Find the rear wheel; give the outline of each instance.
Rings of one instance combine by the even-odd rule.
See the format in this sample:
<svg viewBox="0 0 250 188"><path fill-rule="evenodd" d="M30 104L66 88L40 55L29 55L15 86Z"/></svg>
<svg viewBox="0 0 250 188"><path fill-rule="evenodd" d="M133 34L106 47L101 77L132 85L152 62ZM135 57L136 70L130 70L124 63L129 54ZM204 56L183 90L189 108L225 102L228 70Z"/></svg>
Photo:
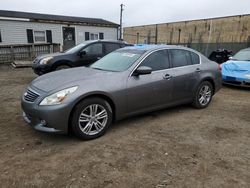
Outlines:
<svg viewBox="0 0 250 188"><path fill-rule="evenodd" d="M112 110L108 102L100 98L91 98L84 100L77 105L73 111L71 124L73 131L78 138L86 140L94 139L99 137L103 135L106 131L112 122Z"/></svg>
<svg viewBox="0 0 250 188"><path fill-rule="evenodd" d="M212 99L213 93L213 87L211 83L207 81L203 81L199 86L195 94L192 105L196 108L200 109L202 108L206 108L208 106Z"/></svg>

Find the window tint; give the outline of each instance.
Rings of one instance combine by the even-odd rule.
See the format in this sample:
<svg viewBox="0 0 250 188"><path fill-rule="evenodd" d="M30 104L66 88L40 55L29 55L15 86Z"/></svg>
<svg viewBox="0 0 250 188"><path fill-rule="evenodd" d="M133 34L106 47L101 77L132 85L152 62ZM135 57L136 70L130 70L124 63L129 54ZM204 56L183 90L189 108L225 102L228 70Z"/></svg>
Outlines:
<svg viewBox="0 0 250 188"><path fill-rule="evenodd" d="M100 43L94 43L96 44L92 44L82 50L85 51L87 55L97 55L102 54L102 44Z"/></svg>
<svg viewBox="0 0 250 188"><path fill-rule="evenodd" d="M115 50L121 47L120 46L119 44L110 43L106 43L104 44L105 46L105 50L106 54L107 54L114 51Z"/></svg>
<svg viewBox="0 0 250 188"><path fill-rule="evenodd" d="M200 60L199 55L196 54L192 52L190 52L192 63L193 64L199 64L200 62Z"/></svg>
<svg viewBox="0 0 250 188"><path fill-rule="evenodd" d="M173 49L175 50L168 50L170 51L171 59L173 67L179 67L183 66L190 65L192 64L190 55L189 51L185 50Z"/></svg>
<svg viewBox="0 0 250 188"><path fill-rule="evenodd" d="M140 65L141 66L146 66L151 67L153 71L161 70L166 69L170 68L169 67L169 62L167 52L166 50L160 50L162 51L157 51L148 56Z"/></svg>

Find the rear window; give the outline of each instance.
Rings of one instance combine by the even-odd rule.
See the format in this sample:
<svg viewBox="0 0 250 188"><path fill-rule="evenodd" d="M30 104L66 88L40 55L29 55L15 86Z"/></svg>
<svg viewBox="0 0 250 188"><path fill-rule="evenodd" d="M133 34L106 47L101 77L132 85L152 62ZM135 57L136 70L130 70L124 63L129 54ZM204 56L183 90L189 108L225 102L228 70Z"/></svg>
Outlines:
<svg viewBox="0 0 250 188"><path fill-rule="evenodd" d="M192 60L192 64L199 64L200 62L200 60L199 55L196 54L192 52L190 52L191 60Z"/></svg>

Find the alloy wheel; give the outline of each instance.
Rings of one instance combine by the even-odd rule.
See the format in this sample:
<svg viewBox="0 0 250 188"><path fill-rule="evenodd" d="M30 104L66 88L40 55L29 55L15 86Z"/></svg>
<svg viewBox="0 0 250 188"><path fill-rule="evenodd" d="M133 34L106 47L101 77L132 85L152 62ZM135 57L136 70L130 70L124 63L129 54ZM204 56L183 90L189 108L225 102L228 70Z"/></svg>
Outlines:
<svg viewBox="0 0 250 188"><path fill-rule="evenodd" d="M198 99L200 104L203 106L207 105L210 101L211 99L212 93L211 88L207 85L203 85L200 90L199 93Z"/></svg>
<svg viewBox="0 0 250 188"><path fill-rule="evenodd" d="M108 114L107 111L102 105L98 104L92 104L88 106L81 112L81 113L78 120L79 127L82 132L87 135L95 135L102 131L105 127L107 123L108 118Z"/></svg>

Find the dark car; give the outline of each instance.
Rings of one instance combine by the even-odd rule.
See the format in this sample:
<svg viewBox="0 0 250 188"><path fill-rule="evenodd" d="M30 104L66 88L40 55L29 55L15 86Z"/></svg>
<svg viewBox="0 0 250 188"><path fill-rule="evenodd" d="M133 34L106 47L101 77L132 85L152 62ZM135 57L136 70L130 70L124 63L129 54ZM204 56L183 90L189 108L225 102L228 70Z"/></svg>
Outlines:
<svg viewBox="0 0 250 188"><path fill-rule="evenodd" d="M192 103L194 107L201 109L207 107L211 101L213 96L221 87L222 80L219 65L194 50L183 47L163 45L147 45L122 48L109 54L93 64L89 67L75 68L58 71L41 76L32 81L25 92L22 98L22 108L24 112L24 119L36 129L41 131L66 133L71 129L80 139L92 139L103 135L112 122L121 119L138 114L186 103Z"/></svg>
<svg viewBox="0 0 250 188"><path fill-rule="evenodd" d="M88 66L101 58L111 52L119 48L122 48L126 46L130 46L132 45L121 41L112 41L102 40L99 40L95 41L86 41L74 47L63 52L56 53L44 55L42 55L36 58L33 63L32 67L33 69L36 74L40 75L57 70L59 70L74 67L84 66Z"/></svg>
<svg viewBox="0 0 250 188"><path fill-rule="evenodd" d="M221 64L229 60L229 57L231 57L233 53L234 52L223 49L219 49L215 51L214 51L210 54L208 58L213 61L218 62L216 63Z"/></svg>

